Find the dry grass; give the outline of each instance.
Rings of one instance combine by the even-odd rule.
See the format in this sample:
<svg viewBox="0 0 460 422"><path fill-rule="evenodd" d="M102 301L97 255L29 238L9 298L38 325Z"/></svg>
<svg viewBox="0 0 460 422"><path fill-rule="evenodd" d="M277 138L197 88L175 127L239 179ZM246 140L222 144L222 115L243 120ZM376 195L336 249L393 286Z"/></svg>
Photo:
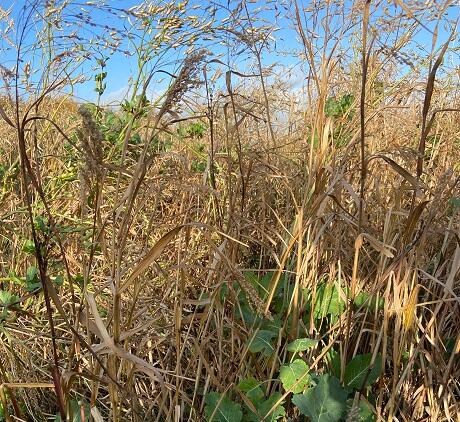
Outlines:
<svg viewBox="0 0 460 422"><path fill-rule="evenodd" d="M199 85L196 101L187 96L198 84L206 58L201 51L185 59L176 79L158 107L138 101L131 113L82 107L68 98L35 92L41 101L25 115L34 98L0 99L2 114L8 118L1 123L0 288L17 296L8 306L4 300L0 334L0 398L5 420L45 420L78 412L99 420L202 420L207 392L218 391L251 408L251 404L236 385L249 376L260 380L266 396L282 393L287 417L300 418L278 378L279 368L293 357L285 348L292 339L310 337L319 343L301 357L317 375L332 371L328 353L334 349L340 355L342 382L346 365L355 355L371 353L383 368L376 384L355 393L369 402L375 421L460 421L460 333L459 130L458 69L441 68L449 43L423 56L415 56L404 77L397 73L401 58L412 48L408 36L388 40L383 29L395 34L407 25L419 26L424 10L401 5L383 24L370 2L356 2L341 23L336 2L327 2L328 12L296 6L287 15L298 34L309 76L301 95L288 88L287 80L264 74L261 59L269 42L264 28L260 37L240 19L253 11L244 4L232 14L235 40L254 54L256 79L224 69L220 85ZM250 352L248 345L261 327L243 318L246 296L250 311L266 321L282 316L271 356ZM323 284L335 285L344 307L337 318L315 318L315 303ZM357 27L360 41L348 46L360 55L358 60L345 58L337 45ZM331 97L339 98L352 94L347 110L335 114L327 109ZM116 137L109 141L103 124L108 115L124 117L122 125L108 124ZM199 118L179 121L178 107L185 102ZM267 274L270 279L265 293L253 286L250 270L260 279ZM277 315L277 287L285 286L284 313ZM336 24L340 30L332 35L319 30L319 17L331 28ZM363 291L376 303L353 304ZM345 420L361 420L352 405ZM139 93L146 92L149 77L139 80ZM194 132L190 124L199 122L207 129ZM229 30L217 24L215 37ZM25 278L32 265L39 274ZM33 117L21 127L21 118Z"/></svg>

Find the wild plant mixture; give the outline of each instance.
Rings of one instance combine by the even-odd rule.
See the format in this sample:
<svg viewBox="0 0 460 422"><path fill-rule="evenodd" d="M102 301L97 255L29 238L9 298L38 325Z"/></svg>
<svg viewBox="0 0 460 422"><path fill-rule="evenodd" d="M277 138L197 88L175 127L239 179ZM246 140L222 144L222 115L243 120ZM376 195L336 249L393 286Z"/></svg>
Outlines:
<svg viewBox="0 0 460 422"><path fill-rule="evenodd" d="M11 421L366 421L460 421L460 193L459 4L454 1L309 1L135 2L123 1L25 0L1 4L0 23L2 53L0 107L0 420ZM123 95L111 96L125 76Z"/></svg>

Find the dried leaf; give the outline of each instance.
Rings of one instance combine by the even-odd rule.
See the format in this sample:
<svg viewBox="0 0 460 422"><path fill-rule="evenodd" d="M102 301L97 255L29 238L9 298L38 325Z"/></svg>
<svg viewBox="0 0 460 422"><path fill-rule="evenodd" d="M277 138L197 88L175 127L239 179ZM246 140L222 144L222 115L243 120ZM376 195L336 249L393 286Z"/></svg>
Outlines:
<svg viewBox="0 0 460 422"><path fill-rule="evenodd" d="M0 104L0 115L6 123L10 126L14 128L15 126L9 118L6 113L3 107Z"/></svg>
<svg viewBox="0 0 460 422"><path fill-rule="evenodd" d="M170 242L179 232L184 226L182 225L176 227L161 238L157 242L143 259L138 264L126 282L122 285L120 289L120 293L123 291L140 275L160 256L164 249Z"/></svg>
<svg viewBox="0 0 460 422"><path fill-rule="evenodd" d="M142 372L143 372L155 380L164 383L159 369L155 367L146 361L134 355L115 345L113 338L109 334L98 312L96 303L94 297L91 293L87 293L86 298L91 311L102 338L101 338L115 355L132 363Z"/></svg>
<svg viewBox="0 0 460 422"><path fill-rule="evenodd" d="M406 226L403 233L403 242L408 243L412 236L417 223L423 211L429 202L430 201L423 201L414 208L408 217L406 222Z"/></svg>
<svg viewBox="0 0 460 422"><path fill-rule="evenodd" d="M367 240L372 247L373 249L389 258L394 258L394 254L390 251L396 249L388 245L386 245L377 239L370 235L366 233L362 233L363 237Z"/></svg>
<svg viewBox="0 0 460 422"><path fill-rule="evenodd" d="M422 182L418 181L416 177L410 174L407 170L402 167L392 159L386 156L381 154L378 154L374 156L370 159L379 158L383 159L386 163L387 163L399 174L415 188L416 190L423 186Z"/></svg>

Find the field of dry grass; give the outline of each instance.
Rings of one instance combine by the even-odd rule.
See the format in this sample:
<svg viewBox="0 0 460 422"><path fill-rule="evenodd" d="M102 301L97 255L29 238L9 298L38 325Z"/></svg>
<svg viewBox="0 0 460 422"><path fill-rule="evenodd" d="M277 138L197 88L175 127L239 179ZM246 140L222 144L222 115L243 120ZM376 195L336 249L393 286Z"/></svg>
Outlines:
<svg viewBox="0 0 460 422"><path fill-rule="evenodd" d="M198 12L186 3L148 3L123 11L93 1L85 5L88 15L76 15L76 2L25 2L15 26L11 24L14 12L0 9L1 33L24 59L15 67L0 66L3 82L0 100L0 421L307 421L460 421L460 130L458 6L451 2L330 1L315 3L226 2ZM118 17L130 30L113 35L112 54L121 54L124 35L140 65L124 103L104 107L105 62L99 61L87 84L95 84L98 97L93 103L72 97L70 88L78 83L78 68L93 54L81 54L82 39L61 36L63 23L82 31L92 23L96 39L109 39L100 14ZM167 67L171 83L160 98L148 98L149 84L162 63L151 65L154 56L185 44L190 45L174 72ZM288 60L275 47L277 19L291 28L289 68L267 65L267 59ZM31 29L37 42L30 45Z"/></svg>

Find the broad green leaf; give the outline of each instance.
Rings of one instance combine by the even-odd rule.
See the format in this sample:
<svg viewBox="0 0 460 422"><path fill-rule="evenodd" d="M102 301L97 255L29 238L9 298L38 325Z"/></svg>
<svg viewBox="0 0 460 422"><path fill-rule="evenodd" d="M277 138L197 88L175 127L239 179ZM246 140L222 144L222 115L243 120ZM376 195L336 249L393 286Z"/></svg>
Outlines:
<svg viewBox="0 0 460 422"><path fill-rule="evenodd" d="M340 354L336 351L334 349L330 349L327 354L326 357L329 363L330 367L330 373L335 376L335 377L340 378L341 374L341 365Z"/></svg>
<svg viewBox="0 0 460 422"><path fill-rule="evenodd" d="M47 220L40 216L36 216L34 220L34 223L37 230L42 232L43 233L49 234L50 232L50 228Z"/></svg>
<svg viewBox="0 0 460 422"><path fill-rule="evenodd" d="M375 422L376 419L374 414L369 404L366 400L361 399L359 403L359 410L360 418L361 422Z"/></svg>
<svg viewBox="0 0 460 422"><path fill-rule="evenodd" d="M281 397L281 393L276 393L271 395L268 399L264 401L257 406L257 414L250 411L245 420L249 422L259 422L263 419L265 421L270 422L274 422L285 416L286 412L282 403L276 407L274 411L267 416L268 413L275 404Z"/></svg>
<svg viewBox="0 0 460 422"><path fill-rule="evenodd" d="M206 422L240 422L243 416L240 404L235 403L225 396L221 400L221 395L217 392L211 392L206 395L205 400L206 405L205 408Z"/></svg>
<svg viewBox="0 0 460 422"><path fill-rule="evenodd" d="M450 356L453 352L455 348L456 342L456 338L454 337L449 337L451 338L447 338L444 342L444 346L446 350L446 356Z"/></svg>
<svg viewBox="0 0 460 422"><path fill-rule="evenodd" d="M18 301L18 297L10 292L11 291L1 290L0 291L0 304L4 306L9 306L13 304Z"/></svg>
<svg viewBox="0 0 460 422"><path fill-rule="evenodd" d="M251 283L254 287L257 287L259 284L258 278L254 272L252 271L244 271L243 276L244 274L245 279Z"/></svg>
<svg viewBox="0 0 460 422"><path fill-rule="evenodd" d="M24 286L25 282L25 278L21 278L17 276L17 274L13 271L9 271L8 276L10 282L17 284L21 286Z"/></svg>
<svg viewBox="0 0 460 422"><path fill-rule="evenodd" d="M269 293L269 287L271 279L274 273L270 272L266 273L263 277L260 277L251 271L244 272L245 279L251 283L256 289L259 295L263 300L267 298ZM282 283L279 283L276 290L275 295L279 294L281 288Z"/></svg>
<svg viewBox="0 0 460 422"><path fill-rule="evenodd" d="M333 317L337 317L342 314L345 308L345 303L340 296L337 287L332 283L324 283L318 287L316 294L314 311L314 315L315 319L320 319L330 315Z"/></svg>
<svg viewBox="0 0 460 422"><path fill-rule="evenodd" d="M235 306L235 314L238 318L243 320L247 325L254 325L259 318L258 317L247 303L241 303L240 301L240 306Z"/></svg>
<svg viewBox="0 0 460 422"><path fill-rule="evenodd" d="M319 383L314 387L309 389L303 394L294 395L292 401L299 409L302 414L309 417L312 422L338 422L346 411L346 400L347 394L340 384L338 379L325 373L320 379Z"/></svg>
<svg viewBox="0 0 460 422"><path fill-rule="evenodd" d="M26 290L28 291L32 291L37 289L41 287L41 285L39 277L39 273L38 269L34 266L30 266L27 270L26 275Z"/></svg>
<svg viewBox="0 0 460 422"><path fill-rule="evenodd" d="M283 324L278 316L275 315L272 320L264 319L262 320L262 324L261 329L263 330L267 330L272 332L276 335L274 336L277 337L281 328Z"/></svg>
<svg viewBox="0 0 460 422"><path fill-rule="evenodd" d="M59 275L55 277L54 282L56 284L59 286L62 286L64 282L64 277L61 275Z"/></svg>
<svg viewBox="0 0 460 422"><path fill-rule="evenodd" d="M345 369L344 379L345 387L348 388L352 388L357 390L361 388L365 382L364 387L370 385L376 381L380 375L381 371L381 356L377 354L374 364L374 366L368 375L369 368L372 360L372 354L368 354L364 355L357 355L349 362Z"/></svg>
<svg viewBox="0 0 460 422"><path fill-rule="evenodd" d="M295 359L291 364L287 365L283 365L280 370L280 374L279 377L283 385L284 389L293 392L294 394L302 392L310 382L309 369L308 365L301 359Z"/></svg>
<svg viewBox="0 0 460 422"><path fill-rule="evenodd" d="M339 98L330 97L326 100L325 107L325 112L326 116L331 117L342 117L349 109L353 103L355 97L351 94L346 94Z"/></svg>
<svg viewBox="0 0 460 422"><path fill-rule="evenodd" d="M353 411L354 414L358 414L359 416L359 421L362 422L375 422L375 414L374 414L370 405L367 400L363 399L361 399L358 405L358 409L354 410ZM353 398L349 398L347 401L348 411L348 415L352 411L353 403ZM358 419L354 419L352 420L356 420Z"/></svg>
<svg viewBox="0 0 460 422"><path fill-rule="evenodd" d="M307 338L299 338L301 339L297 339L292 342L288 344L287 349L288 351L296 353L307 350L307 349L315 347L318 343L318 340L311 339Z"/></svg>
<svg viewBox="0 0 460 422"><path fill-rule="evenodd" d="M253 404L260 403L264 397L264 393L260 386L261 382L252 377L241 380L237 387L246 394L247 397Z"/></svg>
<svg viewBox="0 0 460 422"><path fill-rule="evenodd" d="M274 347L272 343L274 338L276 337L276 333L272 331L266 330L258 330L251 340L250 338L249 349L252 353L256 353L261 352L264 356L269 356L274 352Z"/></svg>
<svg viewBox="0 0 460 422"><path fill-rule="evenodd" d="M22 247L22 251L29 254L33 255L35 252L35 245L33 240L29 239L25 241Z"/></svg>
<svg viewBox="0 0 460 422"><path fill-rule="evenodd" d="M353 302L356 307L360 307L364 305L366 307L370 310L375 310L376 308L380 310L384 308L384 299L383 297L379 297L377 301L377 295L371 295L367 292L361 292L355 297Z"/></svg>
<svg viewBox="0 0 460 422"><path fill-rule="evenodd" d="M219 297L222 303L223 302L224 302L227 296L228 296L229 290L227 285L226 284L222 284L219 290Z"/></svg>

